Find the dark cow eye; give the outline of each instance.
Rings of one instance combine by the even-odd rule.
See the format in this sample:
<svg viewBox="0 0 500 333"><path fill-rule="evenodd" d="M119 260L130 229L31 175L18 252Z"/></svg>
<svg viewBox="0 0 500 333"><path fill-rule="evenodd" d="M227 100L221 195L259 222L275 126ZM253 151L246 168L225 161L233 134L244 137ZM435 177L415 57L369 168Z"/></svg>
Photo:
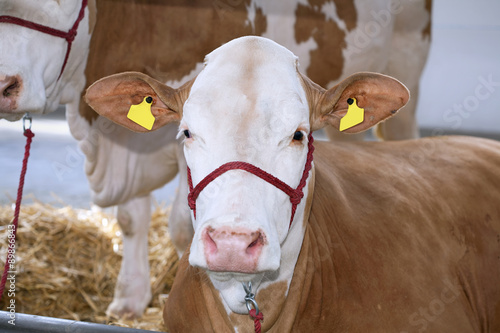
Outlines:
<svg viewBox="0 0 500 333"><path fill-rule="evenodd" d="M298 141L302 141L302 140L304 136L304 135L301 131L297 131L294 133L293 140Z"/></svg>
<svg viewBox="0 0 500 333"><path fill-rule="evenodd" d="M189 130L188 131L187 129L183 131L183 133L187 139L191 138L191 134Z"/></svg>

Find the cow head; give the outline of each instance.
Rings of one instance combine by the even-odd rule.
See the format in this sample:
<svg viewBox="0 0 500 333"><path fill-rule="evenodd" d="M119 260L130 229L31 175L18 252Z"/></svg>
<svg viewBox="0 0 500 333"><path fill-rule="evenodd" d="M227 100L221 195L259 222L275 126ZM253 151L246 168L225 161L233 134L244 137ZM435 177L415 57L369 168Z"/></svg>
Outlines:
<svg viewBox="0 0 500 333"><path fill-rule="evenodd" d="M58 37L38 30L34 25L46 27L45 31L52 29L63 33L71 30L77 21L83 4L82 0L7 0L0 3L0 66L0 118L11 120L19 119L26 111L40 114L54 111L58 105L77 100L85 84L84 71L87 58L90 35L95 17L95 0L90 0L83 10L83 18L78 21L77 33L73 40L69 41L62 37ZM65 62L69 43L71 49Z"/></svg>
<svg viewBox="0 0 500 333"><path fill-rule="evenodd" d="M291 52L270 40L258 37L245 37L231 41L206 56L204 69L195 79L176 91L140 73L126 73L110 76L94 83L87 91L86 100L98 113L132 130L147 131L125 117L131 105L140 103L147 96L153 97L152 114L156 119L153 130L171 121L180 121L179 136L184 137L184 151L194 185L198 184L208 175L223 164L234 161L247 162L267 172L293 188L297 187L302 176L308 152L308 133L328 124L338 128L340 120L348 111L348 98L356 98L358 105L365 109L365 121L347 130L354 133L364 130L391 116L406 103L409 97L407 89L396 80L380 74L362 73L351 76L329 91L321 88L299 73L297 59ZM190 264L205 269L231 311L246 312L243 289L240 282L251 281L256 288L280 280L290 281L303 237L308 216L308 199L312 199L312 186L306 185L304 198L300 201L290 227L291 207L290 197L284 192L268 182L245 170L229 170L211 181L200 193L196 201L196 216L192 218L195 231L189 254Z"/></svg>

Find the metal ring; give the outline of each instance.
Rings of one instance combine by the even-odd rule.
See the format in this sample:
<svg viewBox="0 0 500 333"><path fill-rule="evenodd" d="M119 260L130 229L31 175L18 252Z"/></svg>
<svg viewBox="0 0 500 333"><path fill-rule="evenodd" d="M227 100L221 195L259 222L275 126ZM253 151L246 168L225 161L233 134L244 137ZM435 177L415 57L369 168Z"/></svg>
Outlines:
<svg viewBox="0 0 500 333"><path fill-rule="evenodd" d="M32 123L32 118L29 113L26 113L23 117L23 130L25 133L26 129L26 122L28 119L29 123L28 128L30 131Z"/></svg>
<svg viewBox="0 0 500 333"><path fill-rule="evenodd" d="M253 304L253 306L256 311L256 315L260 314L259 313L259 309L257 303L254 298L245 297L246 305L247 308L249 312L250 312L252 308L251 304Z"/></svg>

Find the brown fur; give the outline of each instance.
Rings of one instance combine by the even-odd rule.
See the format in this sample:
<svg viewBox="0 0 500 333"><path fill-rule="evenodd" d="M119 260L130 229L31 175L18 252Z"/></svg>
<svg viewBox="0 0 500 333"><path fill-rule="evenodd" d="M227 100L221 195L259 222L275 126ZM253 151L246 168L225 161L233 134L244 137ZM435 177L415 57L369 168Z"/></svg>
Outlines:
<svg viewBox="0 0 500 333"><path fill-rule="evenodd" d="M245 35L262 34L266 29L266 20L258 9L255 28L246 24L246 7L248 0L238 2L237 6L220 7L211 2L196 0L192 1L174 0L166 2L157 0L137 1L98 0L97 5L97 21L91 41L89 56L85 73L88 85L105 76L120 72L135 71L146 73L161 81L180 80L192 71L205 55L229 40ZM98 116L83 101L80 105L80 114L90 122Z"/></svg>
<svg viewBox="0 0 500 333"><path fill-rule="evenodd" d="M263 331L268 332L440 332L500 332L500 143L488 140L460 137L444 137L409 141L376 143L315 143L315 187L311 212L300 254L287 298L283 297L282 287L276 285L271 293L264 291L258 292L256 298L264 314ZM164 319L171 332L232 332L231 325L241 325L245 316L247 320L240 332L252 331L253 323L248 316L236 315L227 316L216 291L201 270L190 267L185 253L164 311Z"/></svg>
<svg viewBox="0 0 500 333"><path fill-rule="evenodd" d="M329 83L334 80L340 79L343 71L344 59L342 51L346 46L345 38L346 34L337 25L334 21L326 19L326 15L321 12L321 8L328 1L322 0L309 0L307 5L299 4L296 11L295 36L297 43L301 43L307 41L311 36L319 47L311 52L311 64L308 68L306 74L318 84L325 87ZM357 26L357 13L352 0L339 2L341 1L336 0L336 7L339 11L338 15L340 19L344 20L349 32ZM329 75L324 75L326 71Z"/></svg>
<svg viewBox="0 0 500 333"><path fill-rule="evenodd" d="M88 1L89 19L89 34L92 34L94 30L97 18L96 0L92 0Z"/></svg>
<svg viewBox="0 0 500 333"><path fill-rule="evenodd" d="M422 35L426 38L431 38L431 27L432 15L431 17L432 9L432 0L426 0L425 5L426 10L429 14L429 18L428 23L422 33Z"/></svg>

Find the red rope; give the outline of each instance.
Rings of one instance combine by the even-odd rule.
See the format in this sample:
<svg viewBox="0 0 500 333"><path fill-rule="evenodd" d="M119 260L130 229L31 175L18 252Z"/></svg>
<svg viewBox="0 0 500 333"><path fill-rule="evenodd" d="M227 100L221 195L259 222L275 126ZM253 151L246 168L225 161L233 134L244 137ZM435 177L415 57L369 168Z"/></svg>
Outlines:
<svg viewBox="0 0 500 333"><path fill-rule="evenodd" d="M255 309L251 309L249 312L250 317L254 320L254 328L256 333L261 333L261 321L265 320L264 319L263 314L261 311L257 314Z"/></svg>
<svg viewBox="0 0 500 333"><path fill-rule="evenodd" d="M237 169L243 170L251 173L280 189L288 195L292 204L291 218L289 227L290 227L294 217L297 206L300 202L304 195L303 190L312 166L314 148L313 144L314 140L311 133L309 134L308 141L308 154L302 177L297 188L294 189L279 179L263 170L247 162L229 162L220 166L209 174L203 179L193 188L190 168L187 166L188 187L189 185L188 203L191 210L193 210L194 217L196 218L196 200L203 189L212 181L227 171Z"/></svg>
<svg viewBox="0 0 500 333"><path fill-rule="evenodd" d="M22 198L24 183L25 176L27 169L27 164L30 153L30 148L32 139L35 135L30 129L26 129L24 134L27 138L24 157L22 167L17 195L16 203L13 222L12 221L13 229L13 234L14 240L16 237L20 209ZM7 255L5 262L4 270L0 284L0 300L1 300L5 287L8 273L13 265L8 263L8 259L9 253Z"/></svg>
<svg viewBox="0 0 500 333"><path fill-rule="evenodd" d="M68 43L64 61L58 79L60 78L65 68L68 59L72 44L77 34L77 30L80 22L84 16L84 11L87 4L88 0L83 0L81 9L77 18L74 24L71 29L66 32L61 30L56 29L43 25L16 17L6 15L0 16L0 23L8 23L17 25L51 35L57 37L65 39Z"/></svg>

